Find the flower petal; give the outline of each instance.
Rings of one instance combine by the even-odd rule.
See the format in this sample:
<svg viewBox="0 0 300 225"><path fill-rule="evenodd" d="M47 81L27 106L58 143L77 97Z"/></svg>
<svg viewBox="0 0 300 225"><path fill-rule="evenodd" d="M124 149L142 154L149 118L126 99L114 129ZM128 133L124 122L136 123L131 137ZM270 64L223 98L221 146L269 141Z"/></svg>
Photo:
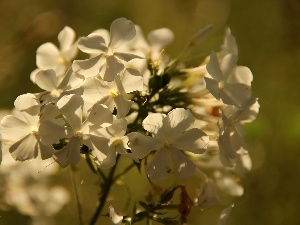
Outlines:
<svg viewBox="0 0 300 225"><path fill-rule="evenodd" d="M133 23L125 18L119 18L115 20L114 20L111 25L110 28L110 41L109 46L114 49L118 48L124 44L125 43L131 40L135 37L136 33L135 27Z"/></svg>
<svg viewBox="0 0 300 225"><path fill-rule="evenodd" d="M67 26L65 26L62 31L58 34L58 40L60 44L60 49L63 51L71 47L75 40L75 31L71 28Z"/></svg>
<svg viewBox="0 0 300 225"><path fill-rule="evenodd" d="M123 71L125 67L124 66L117 58L112 55L111 55L107 57L106 58L106 64L104 65L105 71L105 72L102 78L104 80L109 82L114 81L115 77L121 72Z"/></svg>
<svg viewBox="0 0 300 225"><path fill-rule="evenodd" d="M212 52L211 56L210 54L210 59L206 67L207 70L210 75L217 81L219 81L223 80L223 75L221 70L220 67L217 56L215 52Z"/></svg>
<svg viewBox="0 0 300 225"><path fill-rule="evenodd" d="M116 106L117 110L117 114L118 118L120 118L125 117L128 113L132 104L133 104L133 102L127 99L122 95L117 95L119 96L114 97L114 99Z"/></svg>
<svg viewBox="0 0 300 225"><path fill-rule="evenodd" d="M81 143L79 139L75 137L74 137L70 139L69 142L66 146L59 150L55 152L53 156L52 156L60 166L64 168L68 166L70 163L70 165L74 165L77 164L80 160L80 143Z"/></svg>
<svg viewBox="0 0 300 225"><path fill-rule="evenodd" d="M174 38L174 35L172 31L168 28L159 28L161 29L157 29L150 32L147 37L151 45L151 49L152 48L158 51L164 48L164 47L172 42Z"/></svg>
<svg viewBox="0 0 300 225"><path fill-rule="evenodd" d="M73 129L73 130L78 131L80 130L82 123L82 115L83 99L79 96L72 94L73 95L68 95L64 96L57 102L57 106L60 110L60 111L66 119L70 125Z"/></svg>
<svg viewBox="0 0 300 225"><path fill-rule="evenodd" d="M179 151L180 150L175 149L171 149L170 152L171 158L173 165L173 170L174 174L176 177L185 178L189 177L193 175L196 169L196 165L188 158Z"/></svg>
<svg viewBox="0 0 300 225"><path fill-rule="evenodd" d="M101 54L97 56L89 59L83 60L74 60L72 67L73 71L80 74L85 76L86 78L91 77L98 75L101 66L104 62L104 58Z"/></svg>
<svg viewBox="0 0 300 225"><path fill-rule="evenodd" d="M167 150L166 149L162 149L158 151L157 151L153 158L151 162L146 165L145 170L150 179L164 179L168 178L170 174L169 161L169 154Z"/></svg>
<svg viewBox="0 0 300 225"><path fill-rule="evenodd" d="M49 42L42 45L37 49L36 62L38 68L43 69L55 69L53 68L57 66L58 60L60 56L60 52L56 46L52 43Z"/></svg>
<svg viewBox="0 0 300 225"><path fill-rule="evenodd" d="M159 130L160 132L160 137L162 137L162 138L167 135L162 135L162 133L161 129L163 125L163 122L166 117L166 115L159 113L149 113L149 115L143 120L142 124L143 128L152 134L156 135L158 132Z"/></svg>
<svg viewBox="0 0 300 225"><path fill-rule="evenodd" d="M50 92L56 89L57 87L57 79L55 71L51 70L53 69L50 69L46 70L42 70L37 73L35 77L35 81L38 86L42 89Z"/></svg>
<svg viewBox="0 0 300 225"><path fill-rule="evenodd" d="M2 140L9 140L13 142L15 142L23 138L30 133L31 133L31 130L29 126L23 121L22 121L14 116L10 115L6 115L1 121L1 134Z"/></svg>
<svg viewBox="0 0 300 225"><path fill-rule="evenodd" d="M12 156L15 160L20 161L30 160L36 158L38 154L38 144L37 140L35 136L31 134L29 134L23 138L12 145L9 149L10 152Z"/></svg>
<svg viewBox="0 0 300 225"><path fill-rule="evenodd" d="M82 51L86 53L100 55L105 49L102 47L105 46L105 41L103 37L96 33L93 33L85 37L80 38L78 44L78 48Z"/></svg>
<svg viewBox="0 0 300 225"><path fill-rule="evenodd" d="M186 129L190 127L191 125L195 120L194 116L193 116L189 110L185 110L184 108L176 108L169 112L167 116L164 120L162 129L166 132L168 138L174 140L183 133ZM160 130L157 135L160 136Z"/></svg>
<svg viewBox="0 0 300 225"><path fill-rule="evenodd" d="M49 120L43 120L40 122L39 133L40 141L45 145L50 146L53 144L57 143L58 141L66 136L65 133L64 127Z"/></svg>
<svg viewBox="0 0 300 225"><path fill-rule="evenodd" d="M155 150L159 150L163 146L163 142L160 140L152 137L146 136L136 132L131 133L127 134L127 136L129 139L129 147L130 147L133 154L140 159L141 159L147 156L151 151Z"/></svg>
<svg viewBox="0 0 300 225"><path fill-rule="evenodd" d="M178 149L192 152L196 154L203 154L206 149L208 145L209 139L209 137L202 131L196 128L191 128L193 129L188 130L181 135L179 137L174 143L174 144Z"/></svg>

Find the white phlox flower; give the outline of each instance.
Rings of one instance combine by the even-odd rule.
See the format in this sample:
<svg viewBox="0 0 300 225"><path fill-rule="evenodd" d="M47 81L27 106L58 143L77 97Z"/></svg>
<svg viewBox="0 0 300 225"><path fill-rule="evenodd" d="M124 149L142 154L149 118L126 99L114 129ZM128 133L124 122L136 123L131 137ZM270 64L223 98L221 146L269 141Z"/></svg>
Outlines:
<svg viewBox="0 0 300 225"><path fill-rule="evenodd" d="M196 154L200 154L204 152L208 144L208 136L202 131L196 128L187 129L194 123L195 119L189 110L186 110L182 108L176 108L167 114L155 113L150 114L144 119L143 124L144 129L152 134L152 137L146 136L139 133L131 133L127 135L129 137L131 150L134 155L141 159L147 156L151 151L155 150L157 151L150 163L148 163L145 169L148 176L154 179L166 179L172 172L177 177L189 177L195 172L196 166L192 161L181 152L181 150L188 151Z"/></svg>
<svg viewBox="0 0 300 225"><path fill-rule="evenodd" d="M146 57L150 59L155 65L158 69L158 74L162 74L161 73L164 69L169 61L170 61L169 58L164 51L165 47L170 44L173 40L174 39L174 35L172 31L168 28L161 28L151 31L147 36L148 43L145 39L142 32L141 28L138 26L136 26L137 33L135 37L129 44L133 49L137 51L138 50L142 51Z"/></svg>
<svg viewBox="0 0 300 225"><path fill-rule="evenodd" d="M104 137L108 140L108 145L97 146L99 148L92 151L92 153L95 157L95 163L100 167L104 169L109 168L115 165L116 161L116 158L117 154L121 154L126 156L137 161L139 160L131 153L127 152L129 139L128 138L125 134L127 129L127 121L123 118L121 119L115 119L112 124L112 125L93 131L93 135L97 136ZM103 159L102 157L98 158L99 151L98 149L101 149L101 157L103 153L106 153L107 158Z"/></svg>
<svg viewBox="0 0 300 225"><path fill-rule="evenodd" d="M123 216L112 204L109 208L109 215L111 223L111 225L120 225L122 224Z"/></svg>
<svg viewBox="0 0 300 225"><path fill-rule="evenodd" d="M240 155L244 155L248 153L248 148L246 143L243 138L245 134L244 129L242 125L242 121L246 121L250 118L253 120L255 116L256 112L251 110L252 106L258 101L254 98L251 98L243 104L240 109L233 106L227 106L222 112L222 120L223 124L220 128L220 135L218 141L220 149L220 154L219 152L221 162L224 166L233 167L235 164L234 160L238 154Z"/></svg>
<svg viewBox="0 0 300 225"><path fill-rule="evenodd" d="M205 77L206 87L209 91L216 99L221 100L226 104L230 105L234 105L238 107L241 105L251 97L251 88L252 74L250 70L246 67L236 67L237 56L231 54L227 54L222 60L220 65L217 56L215 52L210 55L210 59L206 67L208 72L211 77Z"/></svg>
<svg viewBox="0 0 300 225"><path fill-rule="evenodd" d="M40 94L40 101L44 104L50 102L57 102L62 96L76 92L78 92L78 94L81 94L81 90L79 89L79 85L83 82L84 78L80 75L73 72L71 68L66 72L66 73L63 79L60 81L56 75L54 70L50 69L46 70L41 70L36 74L35 79L35 83L42 89L46 91Z"/></svg>
<svg viewBox="0 0 300 225"><path fill-rule="evenodd" d="M220 199L219 198L217 191L217 189L213 180L209 179L207 179L202 183L200 187L197 191L197 195L196 202L197 206L201 207L202 208L206 208L211 206L219 202Z"/></svg>
<svg viewBox="0 0 300 225"><path fill-rule="evenodd" d="M238 182L239 180L237 176L227 171L221 170L215 170L213 174L217 185L221 190L230 195L238 197L238 196L242 196L244 192L244 188Z"/></svg>
<svg viewBox="0 0 300 225"><path fill-rule="evenodd" d="M57 102L57 106L64 117L70 126L68 133L69 140L66 146L59 150L54 153L53 157L61 167L67 167L70 163L70 165L74 165L78 163L80 159L80 148L82 144L84 144L92 149L96 147L90 138L92 130L96 129L101 128L101 125L111 124L113 117L110 111L104 105L96 104L91 108L88 115L86 120L82 124L83 99L79 96L72 94L63 97ZM102 145L107 145L107 139L100 137L94 136L93 139L97 144Z"/></svg>
<svg viewBox="0 0 300 225"><path fill-rule="evenodd" d="M40 119L40 106L38 101L35 95L31 94L25 94L18 97L15 102L15 107L17 110L15 115L9 115L4 117L1 122L1 126L2 144L7 146L10 152L14 159L20 161L29 160L37 157L39 151L42 159L45 159L51 157L54 151L53 147L50 145L46 145L41 142L40 130L42 126L44 130L45 129L55 129L55 133L52 134L52 139L57 141L59 136L63 136L65 130L60 128L56 123L55 120L48 120Z"/></svg>
<svg viewBox="0 0 300 225"><path fill-rule="evenodd" d="M96 77L92 77L87 79L83 82L81 86L83 89L83 93L82 97L85 101L93 104L97 102L103 104L107 105L111 112L116 108L117 110L117 114L119 118L123 117L127 115L133 102L127 99L127 94L136 91L143 91L143 81L141 76L134 76L129 73L125 71L117 77L114 82L109 82L105 81L100 78Z"/></svg>
<svg viewBox="0 0 300 225"><path fill-rule="evenodd" d="M74 59L77 54L78 49L77 48L77 41L75 41L75 33L73 29L67 26L58 34L58 39L60 47L58 48L52 43L49 42L42 45L37 49L36 62L38 69L42 70L51 69L55 71L58 77L62 76L71 65L72 60Z"/></svg>
<svg viewBox="0 0 300 225"><path fill-rule="evenodd" d="M77 72L85 76L86 78L95 76L99 74L106 81L113 81L117 75L125 69L124 61L129 61L135 58L140 58L142 57L126 52L118 52L118 49L129 41L133 39L136 34L135 26L132 22L124 18L120 18L113 21L110 27L110 31L109 40L101 35L101 33L97 32L92 33L86 37L80 38L78 46L79 49L84 52L93 55L93 57L89 59L85 60L75 60L72 65L73 71Z"/></svg>

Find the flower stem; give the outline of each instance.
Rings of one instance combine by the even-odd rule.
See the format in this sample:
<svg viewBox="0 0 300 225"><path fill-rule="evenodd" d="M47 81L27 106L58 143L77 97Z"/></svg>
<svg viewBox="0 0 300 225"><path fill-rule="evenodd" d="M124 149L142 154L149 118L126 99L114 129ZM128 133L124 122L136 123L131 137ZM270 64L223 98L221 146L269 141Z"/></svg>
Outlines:
<svg viewBox="0 0 300 225"><path fill-rule="evenodd" d="M84 225L82 215L82 209L79 197L78 189L77 188L75 176L76 168L75 166L71 166L71 173L72 181L75 193L76 199L77 208L79 220L79 224L82 225Z"/></svg>
<svg viewBox="0 0 300 225"><path fill-rule="evenodd" d="M107 177L104 181L101 186L102 188L100 197L99 201L99 205L97 207L89 224L90 225L95 225L102 210L106 202L106 200L109 194L111 187L114 183L115 182L114 175L117 165L119 158L120 158L118 154L116 161L116 164L112 167Z"/></svg>

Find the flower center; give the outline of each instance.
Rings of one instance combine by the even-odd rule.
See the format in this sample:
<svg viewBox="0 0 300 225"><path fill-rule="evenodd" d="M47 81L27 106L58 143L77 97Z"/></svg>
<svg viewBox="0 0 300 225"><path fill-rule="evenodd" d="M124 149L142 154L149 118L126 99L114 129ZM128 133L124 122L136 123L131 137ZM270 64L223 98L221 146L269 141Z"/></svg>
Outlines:
<svg viewBox="0 0 300 225"><path fill-rule="evenodd" d="M82 138L83 135L81 131L77 131L74 136L77 138Z"/></svg>
<svg viewBox="0 0 300 225"><path fill-rule="evenodd" d="M224 89L225 84L223 83L225 82L222 81L218 82L218 88L220 89Z"/></svg>
<svg viewBox="0 0 300 225"><path fill-rule="evenodd" d="M123 142L122 141L120 138L116 138L115 141L114 139L111 145L112 145L116 147L121 146Z"/></svg>
<svg viewBox="0 0 300 225"><path fill-rule="evenodd" d="M119 92L116 88L112 88L111 90L110 88L110 93L112 97L116 97L121 94Z"/></svg>
<svg viewBox="0 0 300 225"><path fill-rule="evenodd" d="M54 90L50 92L50 96L54 98L57 98L61 95L62 91L63 90L57 89Z"/></svg>
<svg viewBox="0 0 300 225"><path fill-rule="evenodd" d="M164 147L167 148L171 148L172 146L172 142L168 140L167 139L164 143Z"/></svg>

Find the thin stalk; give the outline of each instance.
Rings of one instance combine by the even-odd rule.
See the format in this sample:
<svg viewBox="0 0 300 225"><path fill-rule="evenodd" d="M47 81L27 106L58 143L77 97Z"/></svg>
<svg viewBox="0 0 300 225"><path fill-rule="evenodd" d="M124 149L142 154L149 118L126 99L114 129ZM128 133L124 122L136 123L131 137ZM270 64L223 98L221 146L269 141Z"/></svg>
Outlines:
<svg viewBox="0 0 300 225"><path fill-rule="evenodd" d="M102 186L101 195L99 201L100 201L98 206L97 207L89 224L91 225L95 225L102 210L106 202L106 200L108 196L115 179L113 179L114 175L119 159L119 155L118 155L116 160L116 164L112 167L107 177Z"/></svg>
<svg viewBox="0 0 300 225"><path fill-rule="evenodd" d="M79 223L80 225L84 225L82 215L82 209L79 197L79 195L76 183L75 174L76 170L75 166L71 166L71 176L74 189L75 193L77 209L78 213Z"/></svg>

